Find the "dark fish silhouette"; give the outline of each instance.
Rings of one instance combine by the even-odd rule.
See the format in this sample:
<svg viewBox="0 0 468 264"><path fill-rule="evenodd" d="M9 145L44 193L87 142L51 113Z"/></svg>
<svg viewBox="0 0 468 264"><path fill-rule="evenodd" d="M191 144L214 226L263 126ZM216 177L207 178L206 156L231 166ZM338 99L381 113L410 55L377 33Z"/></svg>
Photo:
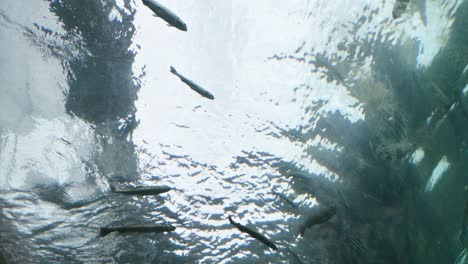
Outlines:
<svg viewBox="0 0 468 264"><path fill-rule="evenodd" d="M346 246L352 250L352 251L357 253L361 258L368 259L369 257L368 252L367 254L368 249L367 248L362 242L358 236L352 232L349 226L344 226L344 227L340 229L342 230L344 238L344 242Z"/></svg>
<svg viewBox="0 0 468 264"><path fill-rule="evenodd" d="M179 77L181 81L188 85L191 89L195 91L202 96L209 99L214 100L214 96L209 92L198 85L192 81L183 76L176 71L174 67L171 66L170 68L170 72Z"/></svg>
<svg viewBox="0 0 468 264"><path fill-rule="evenodd" d="M112 191L116 193L120 193L130 195L156 195L170 191L172 189L169 187L164 185L160 186L140 186L128 188L116 188L111 184L110 186Z"/></svg>
<svg viewBox="0 0 468 264"><path fill-rule="evenodd" d="M185 23L175 14L171 11L162 5L153 0L143 0L143 4L145 5L152 10L155 14L155 15L159 17L168 23L172 26L182 31L187 31L187 27Z"/></svg>
<svg viewBox="0 0 468 264"><path fill-rule="evenodd" d="M307 173L298 171L291 171L293 172L289 172L288 175L294 178L301 180L310 180L311 177Z"/></svg>
<svg viewBox="0 0 468 264"><path fill-rule="evenodd" d="M271 241L263 235L247 227L233 221L231 217L232 216L228 216L229 222L242 232L248 233L250 236L260 241L261 242L274 250L276 250L278 249L276 245Z"/></svg>
<svg viewBox="0 0 468 264"><path fill-rule="evenodd" d="M286 249L291 256L292 256L295 261L292 263L300 264L304 264L304 261L298 256L296 252L295 252L288 246L286 246Z"/></svg>
<svg viewBox="0 0 468 264"><path fill-rule="evenodd" d="M127 232L135 232L148 233L157 232L155 233L169 232L173 231L177 228L171 225L135 225L133 226L129 226L107 227L101 227L99 232L101 237L103 237L112 232L126 233Z"/></svg>
<svg viewBox="0 0 468 264"><path fill-rule="evenodd" d="M318 208L309 215L306 220L299 228L299 232L301 236L303 236L305 232L306 229L312 227L313 225L320 224L326 222L333 217L336 213L336 207L334 206L327 207L321 206Z"/></svg>
<svg viewBox="0 0 468 264"><path fill-rule="evenodd" d="M392 11L392 15L394 19L396 19L400 17L406 10L409 4L410 0L396 0L394 7Z"/></svg>
<svg viewBox="0 0 468 264"><path fill-rule="evenodd" d="M272 190L272 193L276 195L282 199L291 206L295 208L298 208L298 206L290 199L283 194L281 193L279 193L274 190Z"/></svg>

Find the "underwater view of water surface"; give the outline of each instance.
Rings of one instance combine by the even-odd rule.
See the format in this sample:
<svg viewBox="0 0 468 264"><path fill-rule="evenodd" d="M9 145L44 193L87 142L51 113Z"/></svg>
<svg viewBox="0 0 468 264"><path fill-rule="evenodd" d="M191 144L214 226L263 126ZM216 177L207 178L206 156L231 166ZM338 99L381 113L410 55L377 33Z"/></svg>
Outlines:
<svg viewBox="0 0 468 264"><path fill-rule="evenodd" d="M47 0L32 1L2 0L0 14L0 263L238 263L415 264L468 264L468 0L290 0L220 1L210 0Z"/></svg>

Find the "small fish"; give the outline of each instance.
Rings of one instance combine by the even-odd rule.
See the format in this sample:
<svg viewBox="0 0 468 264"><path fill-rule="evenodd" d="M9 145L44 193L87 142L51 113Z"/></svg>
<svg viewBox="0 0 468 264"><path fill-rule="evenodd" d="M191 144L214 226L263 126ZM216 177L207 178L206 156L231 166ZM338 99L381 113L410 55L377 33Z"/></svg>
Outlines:
<svg viewBox="0 0 468 264"><path fill-rule="evenodd" d="M175 14L167 8L153 0L143 0L143 4L145 5L153 11L156 14L154 15L159 17L168 23L169 23L169 25L174 27L182 31L187 31L187 27L185 23Z"/></svg>
<svg viewBox="0 0 468 264"><path fill-rule="evenodd" d="M198 85L192 81L186 78L177 72L174 67L171 66L170 68L170 72L179 77L181 81L188 85L191 89L195 91L202 96L211 100L214 100L214 96L209 92Z"/></svg>
<svg viewBox="0 0 468 264"><path fill-rule="evenodd" d="M139 186L135 187L118 189L116 188L111 184L110 186L112 191L116 193L120 193L130 195L156 195L170 191L172 189L169 187L164 185L160 186Z"/></svg>
<svg viewBox="0 0 468 264"><path fill-rule="evenodd" d="M350 248L353 252L357 252L358 255L362 258L366 259L369 257L367 252L367 248L362 242L358 236L353 233L349 227L350 226L346 226L341 230L343 230L344 240L345 245Z"/></svg>
<svg viewBox="0 0 468 264"><path fill-rule="evenodd" d="M468 248L464 248L463 250L457 258L455 262L455 263L459 264L457 263L465 263L465 262L468 257Z"/></svg>
<svg viewBox="0 0 468 264"><path fill-rule="evenodd" d="M288 246L286 246L286 248L288 252L291 256L293 256L294 261L295 259L294 263L299 264L304 264L304 260L303 262L302 259Z"/></svg>
<svg viewBox="0 0 468 264"><path fill-rule="evenodd" d="M231 217L232 216L228 216L229 222L242 232L248 233L250 236L260 241L261 242L274 250L276 250L278 249L276 245L271 241L263 235L247 227L233 221Z"/></svg>
<svg viewBox="0 0 468 264"><path fill-rule="evenodd" d="M333 206L328 207L320 206L319 208L314 211L308 216L306 220L299 228L299 232L301 236L303 236L305 232L306 229L312 227L313 225L320 224L326 222L332 218L336 213L336 208L337 207Z"/></svg>
<svg viewBox="0 0 468 264"><path fill-rule="evenodd" d="M288 175L301 180L309 180L311 177L306 173L298 171L291 171L293 172L289 172Z"/></svg>
<svg viewBox="0 0 468 264"><path fill-rule="evenodd" d="M282 199L291 206L295 208L298 208L298 206L290 199L283 194L281 193L275 192L277 191L272 190L272 192L275 196L276 195Z"/></svg>
<svg viewBox="0 0 468 264"><path fill-rule="evenodd" d="M465 205L463 218L462 221L461 227L460 240L462 247L465 247L465 237L468 226L468 201Z"/></svg>
<svg viewBox="0 0 468 264"><path fill-rule="evenodd" d="M406 10L409 4L410 0L396 0L394 7L392 11L392 17L395 19L399 18Z"/></svg>
<svg viewBox="0 0 468 264"><path fill-rule="evenodd" d="M155 233L169 232L173 231L177 228L171 225L135 225L134 226L130 226L108 227L101 227L99 233L101 237L103 237L112 232L126 233L127 232L135 232L148 233L157 232Z"/></svg>

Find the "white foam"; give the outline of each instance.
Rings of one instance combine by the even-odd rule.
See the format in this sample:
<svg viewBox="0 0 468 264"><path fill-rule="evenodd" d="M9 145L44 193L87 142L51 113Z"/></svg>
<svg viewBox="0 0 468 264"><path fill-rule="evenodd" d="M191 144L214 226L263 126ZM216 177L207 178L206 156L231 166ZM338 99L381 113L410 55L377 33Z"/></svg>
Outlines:
<svg viewBox="0 0 468 264"><path fill-rule="evenodd" d="M448 161L446 156L443 156L433 171L431 176L427 184L426 185L425 191L427 192L432 191L435 186L440 180L445 173L449 168L450 167L450 163Z"/></svg>
<svg viewBox="0 0 468 264"><path fill-rule="evenodd" d="M15 164L15 158L17 143L17 139L16 134L10 133L3 135L0 132L0 185L2 188L7 186L8 181L10 177L11 172Z"/></svg>

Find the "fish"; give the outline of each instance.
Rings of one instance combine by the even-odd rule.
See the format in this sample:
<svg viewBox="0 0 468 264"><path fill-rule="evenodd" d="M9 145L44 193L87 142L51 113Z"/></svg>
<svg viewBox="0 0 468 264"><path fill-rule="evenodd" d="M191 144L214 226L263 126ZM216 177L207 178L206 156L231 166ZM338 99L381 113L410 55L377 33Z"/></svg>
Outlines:
<svg viewBox="0 0 468 264"><path fill-rule="evenodd" d="M345 226L342 229L344 237L344 241L345 245L351 249L352 251L357 253L360 257L365 259L369 258L367 247L366 247L358 236L352 232L349 226Z"/></svg>
<svg viewBox="0 0 468 264"><path fill-rule="evenodd" d="M187 25L175 14L170 10L157 2L153 0L143 0L143 4L153 11L155 14L155 16L159 17L168 23L169 25L174 27L182 31L187 31Z"/></svg>
<svg viewBox="0 0 468 264"><path fill-rule="evenodd" d="M304 264L304 261L288 246L286 246L286 249L291 256L293 256L293 259L296 260L292 263L300 264Z"/></svg>
<svg viewBox="0 0 468 264"><path fill-rule="evenodd" d="M164 185L158 186L140 186L128 188L123 188L119 189L115 188L111 183L110 187L113 193L120 193L130 195L156 195L170 191L173 188Z"/></svg>
<svg viewBox="0 0 468 264"><path fill-rule="evenodd" d="M304 236L305 230L315 225L324 223L331 219L336 213L336 207L334 206L324 207L326 206L320 206L319 208L314 211L309 215L305 221L299 228L299 232L301 236Z"/></svg>
<svg viewBox="0 0 468 264"><path fill-rule="evenodd" d="M291 206L295 208L298 208L298 206L290 199L283 194L281 193L275 192L277 191L272 190L272 193L277 196L284 200L287 203Z"/></svg>
<svg viewBox="0 0 468 264"><path fill-rule="evenodd" d="M468 226L468 202L466 202L464 210L464 213L461 225L460 242L462 247L465 247L465 237Z"/></svg>
<svg viewBox="0 0 468 264"><path fill-rule="evenodd" d="M128 226L106 227L101 227L99 233L101 237L103 237L112 232L116 232L123 233L131 232L152 233L156 233L169 232L173 231L177 228L171 225L134 225L132 226Z"/></svg>
<svg viewBox="0 0 468 264"><path fill-rule="evenodd" d="M291 171L293 172L289 172L288 175L294 178L296 178L302 180L309 180L310 178L310 176L306 173L298 171Z"/></svg>
<svg viewBox="0 0 468 264"><path fill-rule="evenodd" d="M457 258L455 262L456 264L461 263L465 263L466 260L468 256L468 248L464 248L463 250Z"/></svg>
<svg viewBox="0 0 468 264"><path fill-rule="evenodd" d="M250 236L258 240L267 246L274 250L276 250L278 249L276 245L270 240L268 238L261 234L256 231L249 228L233 221L231 216L228 216L229 222L242 232L248 233Z"/></svg>
<svg viewBox="0 0 468 264"><path fill-rule="evenodd" d="M214 96L209 92L190 80L178 73L174 67L170 66L170 72L180 78L180 80L186 84L193 90L202 96L211 100L214 100Z"/></svg>
<svg viewBox="0 0 468 264"><path fill-rule="evenodd" d="M394 7L392 11L392 17L395 19L399 18L406 10L409 4L410 0L396 0Z"/></svg>
<svg viewBox="0 0 468 264"><path fill-rule="evenodd" d="M418 13L421 20L426 27L427 25L427 1L425 0L396 0L394 7L392 11L392 16L394 19L398 19L400 17L405 13L413 14Z"/></svg>

